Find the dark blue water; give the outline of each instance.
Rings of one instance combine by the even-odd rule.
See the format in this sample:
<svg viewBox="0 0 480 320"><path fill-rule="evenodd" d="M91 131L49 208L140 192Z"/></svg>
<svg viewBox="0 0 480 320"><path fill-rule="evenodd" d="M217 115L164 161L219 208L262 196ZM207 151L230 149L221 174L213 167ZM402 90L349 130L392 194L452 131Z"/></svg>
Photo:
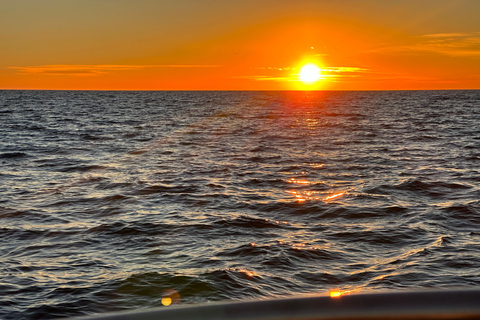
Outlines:
<svg viewBox="0 0 480 320"><path fill-rule="evenodd" d="M480 91L315 92L134 92L0 91L0 319L47 319L120 310L162 306L162 297L170 296L175 304L258 298L324 292L334 288L347 291L365 291L375 289L467 287L480 286Z"/></svg>

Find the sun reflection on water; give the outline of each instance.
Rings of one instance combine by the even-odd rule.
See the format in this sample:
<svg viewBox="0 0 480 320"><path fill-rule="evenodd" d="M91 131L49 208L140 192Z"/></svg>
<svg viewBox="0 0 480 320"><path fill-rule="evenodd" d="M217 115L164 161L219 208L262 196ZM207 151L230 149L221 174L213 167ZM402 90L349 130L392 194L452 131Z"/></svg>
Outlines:
<svg viewBox="0 0 480 320"><path fill-rule="evenodd" d="M337 199L341 197L347 193L343 191L331 194L330 194L326 196L321 196L321 192L317 191L301 190L286 190L286 192L294 196L296 200L296 201L300 202L311 201L322 201L326 202Z"/></svg>
<svg viewBox="0 0 480 320"><path fill-rule="evenodd" d="M324 166L324 164L322 163L309 163L307 164L313 168L320 168Z"/></svg>
<svg viewBox="0 0 480 320"><path fill-rule="evenodd" d="M344 195L346 193L344 192L340 192L338 193L337 193L327 196L322 200L327 201L331 200L336 199Z"/></svg>
<svg viewBox="0 0 480 320"><path fill-rule="evenodd" d="M252 278L258 276L258 274L256 272L242 268L228 268L225 270L230 271L238 272L240 273L248 277L248 278Z"/></svg>
<svg viewBox="0 0 480 320"><path fill-rule="evenodd" d="M305 185L313 183L309 181L304 179L298 179L291 177L293 178L289 178L291 179L287 181L290 183L299 184L303 184Z"/></svg>

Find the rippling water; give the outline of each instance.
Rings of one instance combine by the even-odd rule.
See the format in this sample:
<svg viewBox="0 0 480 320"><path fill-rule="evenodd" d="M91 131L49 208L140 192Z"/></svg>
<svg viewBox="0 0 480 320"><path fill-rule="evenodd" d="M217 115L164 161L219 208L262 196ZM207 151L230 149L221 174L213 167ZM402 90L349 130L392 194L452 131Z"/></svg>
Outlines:
<svg viewBox="0 0 480 320"><path fill-rule="evenodd" d="M46 319L119 310L162 306L162 298L169 296L175 304L279 296L327 291L333 288L358 291L376 289L463 286L480 286L480 91L312 92L154 92L0 91L0 257L0 319Z"/></svg>

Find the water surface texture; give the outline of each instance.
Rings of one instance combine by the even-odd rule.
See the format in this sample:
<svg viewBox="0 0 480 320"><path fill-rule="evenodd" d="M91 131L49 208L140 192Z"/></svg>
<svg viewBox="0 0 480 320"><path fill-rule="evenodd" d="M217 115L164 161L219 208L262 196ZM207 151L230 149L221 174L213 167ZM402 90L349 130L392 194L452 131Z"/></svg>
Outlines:
<svg viewBox="0 0 480 320"><path fill-rule="evenodd" d="M48 319L121 310L162 306L162 298L170 297L173 303L195 303L222 300L252 299L324 292L334 289L360 291L378 289L472 287L480 285L480 91L312 92L160 92L0 91L0 319Z"/></svg>

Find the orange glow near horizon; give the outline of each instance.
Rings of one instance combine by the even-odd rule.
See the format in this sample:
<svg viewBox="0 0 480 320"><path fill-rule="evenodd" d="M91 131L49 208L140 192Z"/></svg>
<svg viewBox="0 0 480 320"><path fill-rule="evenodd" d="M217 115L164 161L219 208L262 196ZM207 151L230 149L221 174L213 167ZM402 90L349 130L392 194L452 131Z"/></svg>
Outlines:
<svg viewBox="0 0 480 320"><path fill-rule="evenodd" d="M0 40L4 45L0 57L0 89L150 90L393 90L426 89L480 89L480 20L478 16L480 1L428 0L415 3L410 1L358 0L353 7L349 1L335 2L326 0L293 2L286 0L276 0L274 11L270 2L258 4L253 11L247 2L222 2L215 0L207 4L186 0L188 4L150 0L113 2L51 0L50 6L28 1L29 10L25 11L25 0L0 2L2 29Z"/></svg>

